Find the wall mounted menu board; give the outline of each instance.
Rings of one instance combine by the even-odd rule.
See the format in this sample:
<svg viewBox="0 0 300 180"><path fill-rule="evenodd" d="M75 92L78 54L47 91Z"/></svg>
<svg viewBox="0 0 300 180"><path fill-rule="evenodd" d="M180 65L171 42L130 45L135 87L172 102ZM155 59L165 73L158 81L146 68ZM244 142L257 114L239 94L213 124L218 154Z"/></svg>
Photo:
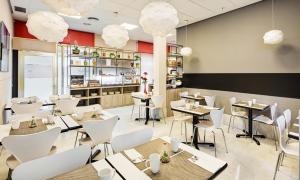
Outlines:
<svg viewBox="0 0 300 180"><path fill-rule="evenodd" d="M9 54L10 48L10 35L3 21L2 23L1 21L0 26L0 71L8 71Z"/></svg>

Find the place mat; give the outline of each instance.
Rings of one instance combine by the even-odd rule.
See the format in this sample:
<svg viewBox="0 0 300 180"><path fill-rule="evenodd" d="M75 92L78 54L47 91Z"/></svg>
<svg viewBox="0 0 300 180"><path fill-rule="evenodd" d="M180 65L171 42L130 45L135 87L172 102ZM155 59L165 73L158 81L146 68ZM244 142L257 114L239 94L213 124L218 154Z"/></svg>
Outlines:
<svg viewBox="0 0 300 180"><path fill-rule="evenodd" d="M251 108L253 109L262 110L263 110L267 107L269 106L265 104L255 103L257 104L252 104ZM250 105L249 107L248 102L244 101L240 101L234 104L235 105L239 106L248 107L249 109Z"/></svg>
<svg viewBox="0 0 300 180"><path fill-rule="evenodd" d="M203 107L195 107L191 108L191 111L194 111L201 114L206 114L210 113L210 109L207 109Z"/></svg>
<svg viewBox="0 0 300 180"><path fill-rule="evenodd" d="M81 168L75 170L58 176L54 178L51 179L54 180L87 180L85 179L94 180L99 180L99 177L96 170L93 166L92 164L88 164Z"/></svg>
<svg viewBox="0 0 300 180"><path fill-rule="evenodd" d="M94 116L93 118L94 112L85 112L83 118L81 119L80 120L75 118L76 117L70 116L80 125L84 124L82 123L89 120L104 120L103 116L102 118L103 114L96 114L95 118Z"/></svg>
<svg viewBox="0 0 300 180"><path fill-rule="evenodd" d="M144 157L144 159L148 159L150 155L150 154L155 153L161 154L165 151L171 156L177 153L172 152L171 144L159 138L151 141L145 144L135 147L134 149ZM145 165L145 161L142 162L134 164L138 169L143 170L146 168ZM123 151L122 153L129 161L130 159Z"/></svg>
<svg viewBox="0 0 300 180"><path fill-rule="evenodd" d="M29 126L31 122L32 121L27 121L21 122L19 128L17 129L11 129L10 131L10 135L26 135L40 132L44 131L48 129L46 125L44 124L43 123L41 119L40 119L36 120L36 122L37 126L33 128L30 128Z"/></svg>
<svg viewBox="0 0 300 180"><path fill-rule="evenodd" d="M182 180L187 179L191 180L196 179L194 180L204 179L208 179L214 174L197 165L189 161L188 159L192 157L193 155L188 152L184 151L177 155L171 158L171 159L169 163L161 163L160 167L160 171L156 174L152 173L150 169L143 171L153 180Z"/></svg>

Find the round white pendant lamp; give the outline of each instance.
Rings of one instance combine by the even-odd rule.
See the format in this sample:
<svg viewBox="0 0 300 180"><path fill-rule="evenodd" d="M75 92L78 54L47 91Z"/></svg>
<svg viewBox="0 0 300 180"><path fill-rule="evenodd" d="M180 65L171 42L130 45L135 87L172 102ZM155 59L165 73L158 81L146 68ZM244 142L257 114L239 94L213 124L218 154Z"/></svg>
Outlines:
<svg viewBox="0 0 300 180"><path fill-rule="evenodd" d="M192 49L190 47L184 46L186 47L181 48L180 53L182 56L186 56L187 57L191 55L192 53ZM186 33L185 45L187 45L187 41L188 37L187 32L188 20L184 20L186 21L185 33Z"/></svg>
<svg viewBox="0 0 300 180"><path fill-rule="evenodd" d="M49 42L60 42L67 36L68 32L69 25L65 22L63 18L54 13L50 12L43 11L39 11L28 15L28 19L26 25L28 29L29 33L33 35L40 40L46 41Z"/></svg>
<svg viewBox="0 0 300 180"><path fill-rule="evenodd" d="M141 12L141 15L139 21L145 32L154 36L160 36L165 37L175 28L179 21L178 18L177 14L177 10L170 4L163 1L156 1L151 3L150 3L143 8Z"/></svg>
<svg viewBox="0 0 300 180"><path fill-rule="evenodd" d="M124 28L119 25L109 25L104 28L103 27L102 37L106 44L111 47L120 49L126 45L129 38L128 31Z"/></svg>
<svg viewBox="0 0 300 180"><path fill-rule="evenodd" d="M86 14L98 5L99 1L100 0L43 0L44 3L52 8L59 13L63 15L70 16L78 17L82 16Z"/></svg>
<svg viewBox="0 0 300 180"><path fill-rule="evenodd" d="M278 30L274 29L275 20L274 19L274 0L272 0L272 29L274 30L271 30L265 33L263 37L264 43L266 44L273 45L278 44L282 42L284 38L284 33L280 30Z"/></svg>

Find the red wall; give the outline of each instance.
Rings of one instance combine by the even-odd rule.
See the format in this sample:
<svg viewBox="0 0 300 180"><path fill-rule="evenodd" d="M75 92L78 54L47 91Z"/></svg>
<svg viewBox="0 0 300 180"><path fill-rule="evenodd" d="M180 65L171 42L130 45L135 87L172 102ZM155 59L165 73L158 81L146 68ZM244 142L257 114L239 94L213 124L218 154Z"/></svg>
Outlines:
<svg viewBox="0 0 300 180"><path fill-rule="evenodd" d="M75 40L76 41L78 45L85 46L94 46L95 42L94 41L94 33L91 33L74 30L69 29L68 32L68 34L64 39L62 43L67 44L74 44ZM19 21L15 20L14 25L14 36L17 37L28 38L33 39L37 39L37 38L29 33L26 26L26 22Z"/></svg>
<svg viewBox="0 0 300 180"><path fill-rule="evenodd" d="M142 41L138 41L138 52L142 53L146 53L153 54L153 43L146 42Z"/></svg>

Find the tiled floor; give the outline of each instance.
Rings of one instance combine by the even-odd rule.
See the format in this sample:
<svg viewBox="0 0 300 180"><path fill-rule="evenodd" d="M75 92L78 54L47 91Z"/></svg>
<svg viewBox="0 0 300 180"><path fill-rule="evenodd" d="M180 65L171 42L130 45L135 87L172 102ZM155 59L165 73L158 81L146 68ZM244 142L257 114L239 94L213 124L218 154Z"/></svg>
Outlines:
<svg viewBox="0 0 300 180"><path fill-rule="evenodd" d="M227 126L224 125L225 134L229 152L226 153L224 144L221 133L216 135L217 151L217 157L227 162L228 166L224 172L219 175L216 179L225 180L230 180L235 178L236 168L239 164L241 168L240 180L271 180L273 177L275 167L278 155L280 151L275 151L274 142L268 139L260 140L261 145L257 146L254 142L249 139L240 138L238 139L234 136L241 130L233 129L227 134ZM299 179L299 163L298 159L288 157L284 159L283 165L277 175L277 179L288 180L295 179ZM118 114L121 120L117 123L116 131L126 128L137 126L144 126L143 122L132 121L130 118L131 110L131 106L118 108L107 110L113 113ZM73 148L76 132L76 131L69 132L61 134L56 144L60 152L68 149ZM172 118L167 118L167 125L163 121L155 124L155 130L154 137L167 136L169 133ZM8 153L3 149L0 159L0 179L6 179L8 169L5 164ZM174 125L172 135L183 140L184 140L184 136L180 132L180 124L178 123ZM201 146L200 150L208 153L214 156L214 152L212 148ZM192 132L192 126L188 125L188 137L190 137ZM207 142L212 140L211 136L207 133ZM224 119L226 123L230 117L226 115ZM104 158L100 154L97 158L98 159ZM152 126L151 122L148 126ZM203 135L203 132L199 132Z"/></svg>

